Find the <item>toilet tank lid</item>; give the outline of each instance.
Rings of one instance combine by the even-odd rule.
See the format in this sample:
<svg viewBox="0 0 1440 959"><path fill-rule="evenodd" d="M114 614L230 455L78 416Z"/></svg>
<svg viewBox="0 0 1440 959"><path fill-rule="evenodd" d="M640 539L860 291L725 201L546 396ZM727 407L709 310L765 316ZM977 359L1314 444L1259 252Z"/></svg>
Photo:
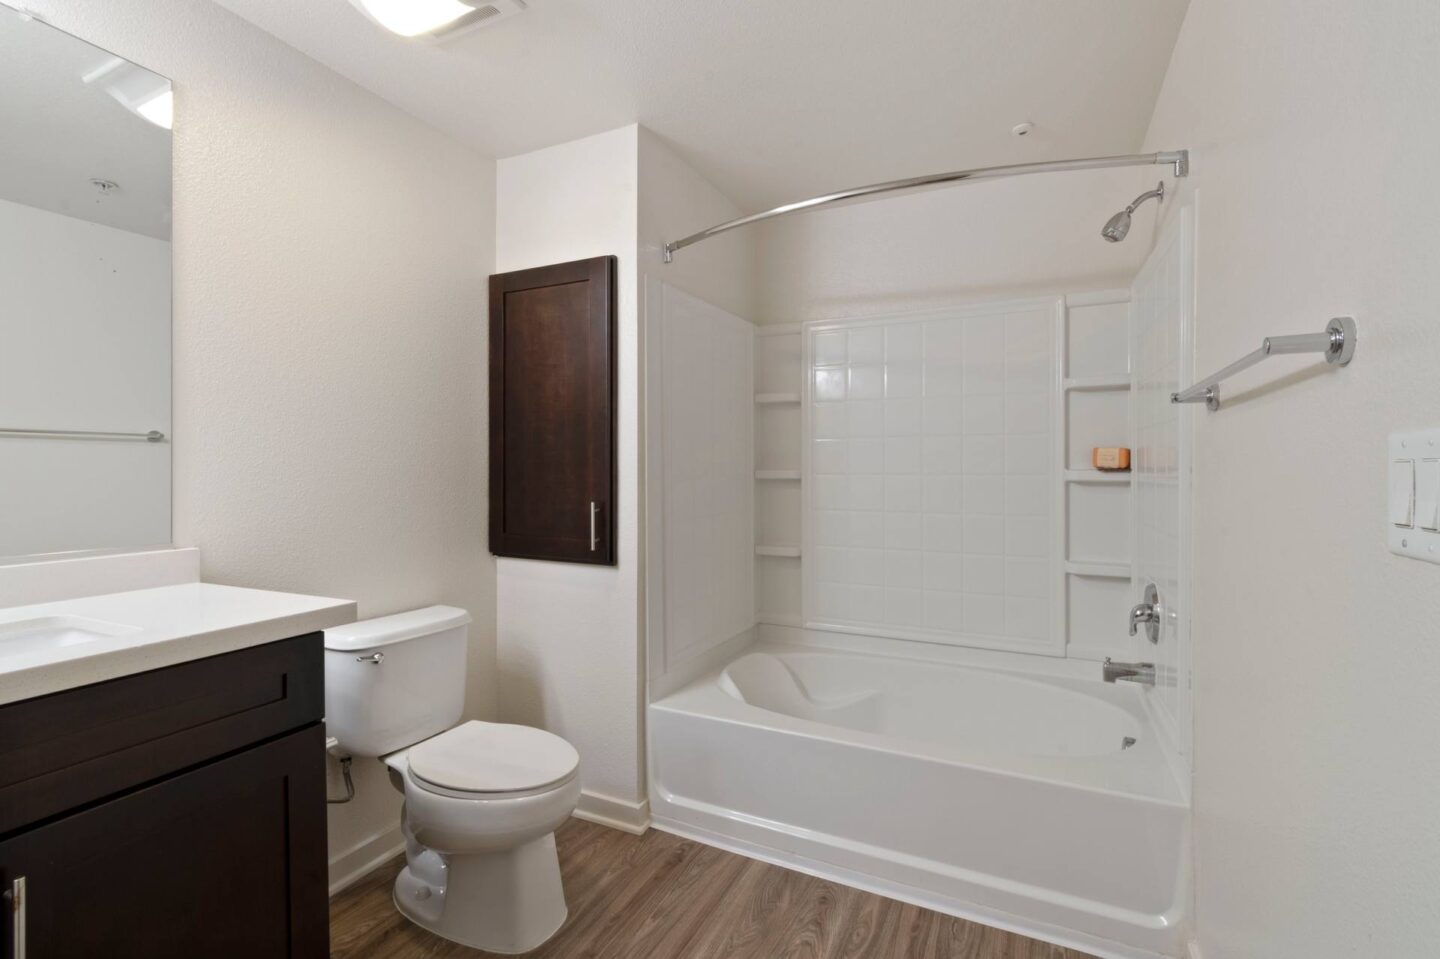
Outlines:
<svg viewBox="0 0 1440 959"><path fill-rule="evenodd" d="M470 623L473 619L466 610L448 606L436 605L332 628L324 631L324 645L326 649L345 651L370 649L433 634Z"/></svg>

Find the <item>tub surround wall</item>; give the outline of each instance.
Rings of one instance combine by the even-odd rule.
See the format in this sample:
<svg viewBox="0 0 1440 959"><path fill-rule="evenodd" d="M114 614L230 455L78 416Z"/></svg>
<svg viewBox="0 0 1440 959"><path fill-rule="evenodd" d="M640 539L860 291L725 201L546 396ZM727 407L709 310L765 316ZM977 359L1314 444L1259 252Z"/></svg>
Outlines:
<svg viewBox="0 0 1440 959"><path fill-rule="evenodd" d="M1051 465L1056 516L1063 516L1060 585L1045 594L1061 597L1048 617L1065 655L1089 661L1130 655L1124 619L1132 602L1129 476L1098 476L1090 468L1090 447L1131 445L1127 289L1147 252L1147 238L1154 235L1155 210L1142 206L1128 242L1112 245L1099 239L1099 228L1115 211L1168 172L1161 168L1093 171L970 184L771 221L753 229L757 240L757 392L775 401L757 406L757 470L799 473L803 446L800 407L782 401L807 389L801 323L962 309L1014 298L1064 297L1065 328L1056 363L1065 365L1056 422L1067 434ZM779 628L802 626L809 611L801 611L802 575L816 557L787 555L783 550L757 558L757 605L760 622ZM804 496L819 493L797 481L772 480L756 484L757 543L799 547Z"/></svg>
<svg viewBox="0 0 1440 959"><path fill-rule="evenodd" d="M1386 548L1387 434L1440 424L1440 327L1434 312L1440 297L1440 191L1434 187L1434 158L1440 150L1434 105L1440 97L1440 23L1431 4L1224 0L1191 0L1145 146L1192 146L1193 172L1181 189L1196 202L1196 367L1202 375L1253 349L1266 334L1311 332L1339 313L1357 316L1362 344L1354 362L1340 370L1310 356L1278 358L1226 384L1221 411L1186 410L1195 427L1194 594L1196 920L1205 959L1433 955L1440 936L1440 912L1433 908L1440 858L1434 798L1440 791L1435 689L1440 685L1440 568L1390 554Z"/></svg>
<svg viewBox="0 0 1440 959"><path fill-rule="evenodd" d="M807 326L805 348L810 374L806 389L805 499L808 504L802 558L806 579L805 615L809 624L897 638L1040 651L1064 648L1054 617L1057 563L1054 504L1057 303L1050 300L1005 302L962 310Z"/></svg>
<svg viewBox="0 0 1440 959"><path fill-rule="evenodd" d="M1162 224L1159 241L1132 287L1132 353L1135 365L1133 482L1134 486L1135 602L1141 601L1147 584L1156 584L1162 614L1157 643L1150 643L1145 629L1131 639L1124 660L1156 663L1156 685L1145 691L1181 782L1188 788L1191 735L1190 529L1189 525L1192 473L1190 429L1193 421L1186 409L1171 402L1171 394L1190 384L1193 374L1193 238L1194 206L1184 206Z"/></svg>
<svg viewBox="0 0 1440 959"><path fill-rule="evenodd" d="M172 78L175 86L174 189L174 529L176 542L203 546L202 577L211 582L356 598L365 617L441 602L467 608L474 616L467 709L473 716L493 717L493 565L485 548L486 402L485 278L493 269L493 164L212 3L201 0L27 0L26 6L56 25ZM379 764L356 763L358 800L329 810L332 881L338 882L398 849L399 800Z"/></svg>
<svg viewBox="0 0 1440 959"><path fill-rule="evenodd" d="M1130 473L1100 474L1089 467L1091 446L1130 445L1128 291L1120 290L1025 301L986 301L891 318L757 327L757 543L781 546L759 556L756 591L759 622L778 627L828 624L903 655L938 656L944 644L990 646L1095 661L1132 652L1124 627L1131 597ZM1017 370L1020 330L1006 330L1005 319L1018 310L1046 344L1030 358L1044 370L1034 394L1004 393L1007 370ZM911 378L881 376L873 388L864 377L888 370L886 337L913 336L933 333L921 365L896 359ZM802 462L802 397L808 397L811 458ZM969 324L997 326L1001 340L988 349ZM849 619L823 606L826 595L849 607ZM872 398L852 395L852 382L877 394ZM803 639L829 642L821 630L810 629ZM802 604L802 583L809 579L812 598Z"/></svg>
<svg viewBox="0 0 1440 959"><path fill-rule="evenodd" d="M652 278L647 286L646 301L649 378L647 521L653 545L647 555L647 598L655 618L646 624L650 635L649 678L653 687L737 636L749 632L755 621L754 496L755 492L752 377L754 330L748 322Z"/></svg>
<svg viewBox="0 0 1440 959"><path fill-rule="evenodd" d="M667 265L661 256L664 243L714 223L736 218L744 212L696 172L659 137L640 128L639 264L642 271L646 408L646 578L645 585L647 680L651 699L723 661L734 647L743 645L754 622L752 525L754 510L752 389L750 357L753 338L755 236L740 229L693 247ZM706 567L731 584L723 590L693 580L689 603L676 606L666 588L666 578L678 563L692 573ZM689 529L678 542L663 520L679 508L672 494L683 487L687 496L698 493L678 515ZM700 614L702 607L718 612L700 631L671 632L674 617ZM711 431L727 437L727 455L713 461L720 475L701 478L698 458L715 456L722 447L707 443ZM689 380L701 381L717 403L701 402ZM702 526L713 523L726 535L694 537ZM724 358L707 353L706 340L728 346ZM680 461L668 456L679 444L687 448ZM689 560L678 560L668 548L681 546Z"/></svg>

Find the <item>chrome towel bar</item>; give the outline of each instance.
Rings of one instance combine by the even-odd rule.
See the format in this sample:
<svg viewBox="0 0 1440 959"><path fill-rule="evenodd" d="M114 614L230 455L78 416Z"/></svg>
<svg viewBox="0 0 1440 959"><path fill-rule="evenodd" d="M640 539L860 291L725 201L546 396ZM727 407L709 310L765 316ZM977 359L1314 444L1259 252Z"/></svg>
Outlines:
<svg viewBox="0 0 1440 959"><path fill-rule="evenodd" d="M0 428L0 436L20 436L46 438L114 438L143 439L149 442L159 442L165 440L165 435L162 431L134 432L118 432L33 429Z"/></svg>
<svg viewBox="0 0 1440 959"><path fill-rule="evenodd" d="M1323 353L1328 364L1346 365L1353 357L1356 344L1356 324L1351 316L1333 318L1321 333L1266 337L1258 349L1186 389L1171 395L1171 403L1204 402L1211 412L1219 408L1219 386L1220 382L1253 366L1272 355L1311 353Z"/></svg>

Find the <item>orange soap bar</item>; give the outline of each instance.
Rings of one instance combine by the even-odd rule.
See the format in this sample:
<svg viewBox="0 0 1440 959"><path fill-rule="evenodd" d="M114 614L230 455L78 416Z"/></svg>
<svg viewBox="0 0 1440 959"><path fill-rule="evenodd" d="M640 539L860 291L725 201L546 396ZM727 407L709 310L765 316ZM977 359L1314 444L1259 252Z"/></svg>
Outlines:
<svg viewBox="0 0 1440 959"><path fill-rule="evenodd" d="M1092 466L1098 470L1107 470L1122 471L1130 469L1131 455L1130 449L1121 447L1113 448L1097 447L1092 449Z"/></svg>

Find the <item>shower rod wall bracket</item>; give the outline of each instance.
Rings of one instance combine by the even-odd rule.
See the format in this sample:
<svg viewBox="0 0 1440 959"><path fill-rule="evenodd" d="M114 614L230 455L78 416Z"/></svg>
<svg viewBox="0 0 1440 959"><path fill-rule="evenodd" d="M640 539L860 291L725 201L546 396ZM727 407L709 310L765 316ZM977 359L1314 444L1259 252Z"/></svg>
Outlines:
<svg viewBox="0 0 1440 959"><path fill-rule="evenodd" d="M663 261L670 264L678 250L728 231L778 217L825 207L849 201L869 199L888 194L979 179L992 179L1042 173L1155 165L1171 165L1175 178L1189 176L1189 150L1146 153L1016 164L971 169L891 181L853 188L782 205L769 210L724 222L678 240L665 243L662 248Z"/></svg>
<svg viewBox="0 0 1440 959"><path fill-rule="evenodd" d="M1323 353L1327 364L1345 366L1352 359L1356 348L1357 330L1354 317L1342 316L1331 319L1324 331L1319 333L1266 337L1259 348L1226 367L1186 389L1171 395L1171 404L1204 402L1209 411L1214 412L1220 408L1219 385L1222 381L1247 369L1273 355L1311 353Z"/></svg>

